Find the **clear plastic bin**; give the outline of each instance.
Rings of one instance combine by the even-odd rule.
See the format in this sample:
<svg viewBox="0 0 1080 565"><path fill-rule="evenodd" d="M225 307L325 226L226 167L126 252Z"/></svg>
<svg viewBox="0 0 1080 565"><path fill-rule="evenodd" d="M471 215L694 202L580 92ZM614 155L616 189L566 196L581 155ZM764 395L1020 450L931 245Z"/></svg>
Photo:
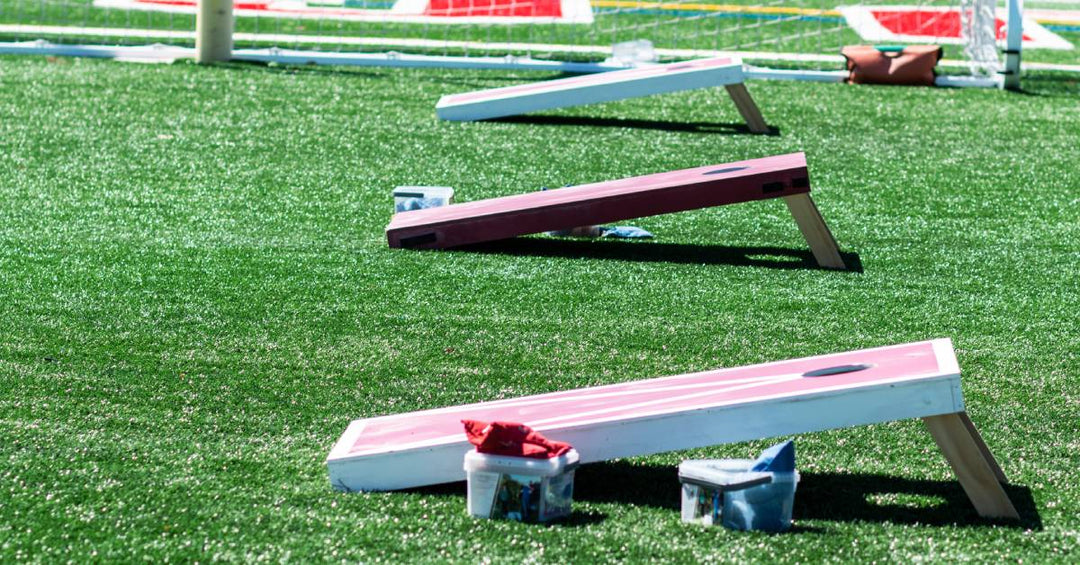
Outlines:
<svg viewBox="0 0 1080 565"><path fill-rule="evenodd" d="M398 186L393 191L395 213L443 206L451 204L454 192L453 188L440 186Z"/></svg>
<svg viewBox="0 0 1080 565"><path fill-rule="evenodd" d="M472 451L466 454L463 467L467 473L468 511L474 517L515 520L526 522L544 522L568 516L571 511L575 470L579 463L579 455L574 449L557 458L543 459L490 455Z"/></svg>
<svg viewBox="0 0 1080 565"><path fill-rule="evenodd" d="M738 530L756 530L776 532L787 530L791 525L794 496L799 477L798 472L786 473L749 471L755 462L751 460L693 460L683 462L679 468L682 496L682 521L707 525L721 524L728 528Z"/></svg>

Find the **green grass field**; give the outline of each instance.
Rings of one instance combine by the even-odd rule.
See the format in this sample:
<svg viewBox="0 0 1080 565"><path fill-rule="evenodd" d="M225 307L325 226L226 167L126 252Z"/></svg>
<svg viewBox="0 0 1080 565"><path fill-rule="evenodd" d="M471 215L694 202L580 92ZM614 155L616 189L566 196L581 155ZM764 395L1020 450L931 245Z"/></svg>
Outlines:
<svg viewBox="0 0 1080 565"><path fill-rule="evenodd" d="M1080 87L1074 78L1030 74L1022 92L756 82L749 85L777 136L746 135L723 92L701 91L574 109L516 121L456 124L436 122L432 107L441 94L548 78L544 74L190 65L147 66L85 60L0 56L0 561L477 561L1076 562L1080 548L1080 328L1080 143ZM1019 524L979 520L921 424L911 421L797 437L801 473L793 532L775 536L688 527L679 522L676 465L686 457L751 457L766 441L594 464L579 470L573 518L547 527L467 518L464 483L399 493L343 494L330 489L323 458L350 420L361 417L932 338L955 339L969 412L1012 481L1009 491L1024 518ZM800 150L807 151L815 197L855 272L818 270L782 203L769 201L639 220L658 237L651 242L569 241L532 237L472 251L420 252L388 249L382 233L391 213L390 189L402 183L455 186L460 201Z"/></svg>

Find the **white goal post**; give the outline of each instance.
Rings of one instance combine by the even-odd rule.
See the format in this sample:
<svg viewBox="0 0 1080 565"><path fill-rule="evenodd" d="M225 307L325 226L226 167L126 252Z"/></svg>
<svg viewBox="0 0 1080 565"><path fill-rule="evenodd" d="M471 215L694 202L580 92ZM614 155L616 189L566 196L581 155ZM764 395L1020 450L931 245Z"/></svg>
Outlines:
<svg viewBox="0 0 1080 565"><path fill-rule="evenodd" d="M233 35L234 29L233 0L198 0L196 23L196 60L200 63L210 63L228 60L232 58Z"/></svg>
<svg viewBox="0 0 1080 565"><path fill-rule="evenodd" d="M1020 80L1023 31L1022 27L1023 15L1023 0L1008 0L1007 7L1009 24L1007 31L1005 54L1005 63L1003 87L1012 90L1018 90L1020 86Z"/></svg>

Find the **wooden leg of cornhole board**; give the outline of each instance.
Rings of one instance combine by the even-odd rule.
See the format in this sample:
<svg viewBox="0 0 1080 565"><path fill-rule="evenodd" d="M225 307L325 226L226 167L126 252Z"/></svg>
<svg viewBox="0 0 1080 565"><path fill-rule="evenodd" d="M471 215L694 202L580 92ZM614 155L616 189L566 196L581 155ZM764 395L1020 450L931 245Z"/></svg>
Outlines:
<svg viewBox="0 0 1080 565"><path fill-rule="evenodd" d="M754 133L768 133L769 129L758 107L750 95L743 83L725 85L727 91L747 125L750 131Z"/></svg>
<svg viewBox="0 0 1080 565"><path fill-rule="evenodd" d="M982 454L987 463L990 467L998 481L1002 483L1008 483L1008 480L1002 469L992 454L968 415L964 412L960 412L959 415L965 427Z"/></svg>
<svg viewBox="0 0 1080 565"><path fill-rule="evenodd" d="M964 412L960 412L922 418L925 424L956 475L962 487L981 517L1019 519L1019 515L999 481L999 477L1005 476L999 469L995 472L998 465L976 431L973 435L974 428Z"/></svg>
<svg viewBox="0 0 1080 565"><path fill-rule="evenodd" d="M813 201L807 192L783 197L802 234L806 240L816 260L821 267L835 269L847 269L841 256L836 242Z"/></svg>

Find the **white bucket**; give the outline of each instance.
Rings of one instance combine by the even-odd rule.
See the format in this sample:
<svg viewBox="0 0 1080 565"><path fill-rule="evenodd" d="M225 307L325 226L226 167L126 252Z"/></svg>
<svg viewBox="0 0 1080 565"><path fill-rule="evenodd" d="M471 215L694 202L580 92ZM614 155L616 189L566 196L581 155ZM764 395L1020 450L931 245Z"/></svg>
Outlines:
<svg viewBox="0 0 1080 565"><path fill-rule="evenodd" d="M579 462L579 455L574 449L561 456L547 459L492 455L471 451L467 453L464 460L464 468L467 473L468 511L474 517L514 520L528 522L544 522L570 515L573 492L574 472Z"/></svg>
<svg viewBox="0 0 1080 565"><path fill-rule="evenodd" d="M722 524L726 527L738 530L784 531L790 527L794 496L799 477L797 472L786 473L749 471L755 462L751 460L693 460L684 462L678 467L682 491L682 521L707 525Z"/></svg>

